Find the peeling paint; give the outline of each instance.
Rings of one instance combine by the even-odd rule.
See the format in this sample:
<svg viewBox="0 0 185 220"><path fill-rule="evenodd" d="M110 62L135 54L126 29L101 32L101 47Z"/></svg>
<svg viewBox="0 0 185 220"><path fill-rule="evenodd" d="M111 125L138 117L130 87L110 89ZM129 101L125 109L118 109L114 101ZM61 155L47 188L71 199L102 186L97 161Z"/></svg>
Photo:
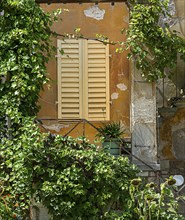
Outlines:
<svg viewBox="0 0 185 220"><path fill-rule="evenodd" d="M51 125L43 125L44 128L48 130L52 130L57 132L61 132L59 131L63 128L66 128L70 126L68 125L57 124L53 124Z"/></svg>
<svg viewBox="0 0 185 220"><path fill-rule="evenodd" d="M129 16L125 16L124 15L123 20L125 23L129 23Z"/></svg>
<svg viewBox="0 0 185 220"><path fill-rule="evenodd" d="M117 84L117 88L121 90L122 91L126 91L127 90L127 86L123 83L119 83L121 84Z"/></svg>
<svg viewBox="0 0 185 220"><path fill-rule="evenodd" d="M112 93L111 95L111 99L114 100L114 99L118 99L119 95L118 93Z"/></svg>
<svg viewBox="0 0 185 220"><path fill-rule="evenodd" d="M105 10L99 8L98 5L94 5L96 6L89 7L88 9L84 10L84 12L85 16L98 20L102 20L104 18Z"/></svg>

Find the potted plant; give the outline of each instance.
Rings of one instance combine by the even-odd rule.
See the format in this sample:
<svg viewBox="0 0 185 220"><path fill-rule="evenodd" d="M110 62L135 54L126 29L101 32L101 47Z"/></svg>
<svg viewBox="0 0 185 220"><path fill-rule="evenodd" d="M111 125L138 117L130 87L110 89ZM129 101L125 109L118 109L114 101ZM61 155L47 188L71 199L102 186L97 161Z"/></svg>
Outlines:
<svg viewBox="0 0 185 220"><path fill-rule="evenodd" d="M122 122L112 122L104 124L96 130L98 130L98 132L97 136L101 138L102 138L102 145L106 150L109 149L110 153L111 154L115 156L116 156L120 155L121 149L120 147L122 140L121 138L123 134L125 129L121 123Z"/></svg>

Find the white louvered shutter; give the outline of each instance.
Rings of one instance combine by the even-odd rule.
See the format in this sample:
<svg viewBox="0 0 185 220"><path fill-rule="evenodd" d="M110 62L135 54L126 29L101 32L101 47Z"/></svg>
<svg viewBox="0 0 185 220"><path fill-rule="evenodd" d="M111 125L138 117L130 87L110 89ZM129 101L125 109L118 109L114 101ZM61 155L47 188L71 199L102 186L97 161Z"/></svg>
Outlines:
<svg viewBox="0 0 185 220"><path fill-rule="evenodd" d="M82 62L82 41L74 40L58 40L57 44L58 50L63 49L64 51L64 55L60 55L59 50L58 53L58 118L73 119L83 118L82 117Z"/></svg>
<svg viewBox="0 0 185 220"><path fill-rule="evenodd" d="M104 45L100 42L93 40L89 40L84 42L84 78L85 98L86 114L86 118L91 121L98 121L109 120L110 113L109 107L110 109L109 98L109 47L108 45Z"/></svg>

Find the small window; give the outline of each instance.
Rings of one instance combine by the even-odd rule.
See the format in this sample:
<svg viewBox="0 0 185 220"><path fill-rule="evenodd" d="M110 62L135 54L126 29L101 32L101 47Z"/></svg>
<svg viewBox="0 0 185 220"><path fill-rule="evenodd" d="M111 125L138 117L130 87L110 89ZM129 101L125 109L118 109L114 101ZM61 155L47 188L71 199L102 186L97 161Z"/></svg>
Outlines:
<svg viewBox="0 0 185 220"><path fill-rule="evenodd" d="M64 40L58 40L58 99L58 119L86 119L90 121L98 121L109 120L109 52L109 45L104 45L100 42L94 40L70 39ZM59 50L64 49L64 55L59 55Z"/></svg>

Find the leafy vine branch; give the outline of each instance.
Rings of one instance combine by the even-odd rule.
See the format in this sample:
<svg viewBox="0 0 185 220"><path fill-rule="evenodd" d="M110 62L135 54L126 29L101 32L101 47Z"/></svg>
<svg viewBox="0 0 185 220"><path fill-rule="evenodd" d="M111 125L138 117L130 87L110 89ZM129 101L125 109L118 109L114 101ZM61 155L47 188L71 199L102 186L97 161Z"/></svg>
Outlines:
<svg viewBox="0 0 185 220"><path fill-rule="evenodd" d="M169 12L169 0L148 0L143 2L146 4L142 4L135 0L130 0L130 18L129 29L126 31L127 35L127 44L130 51L129 58L134 57L136 63L136 67L141 70L142 76L150 81L154 81L160 78L166 77L170 71L166 70L171 70L176 66L177 60L177 56L179 55L181 59L185 61L185 39L181 38L176 31L171 31L169 23L166 21L169 19L173 19L172 15Z"/></svg>

